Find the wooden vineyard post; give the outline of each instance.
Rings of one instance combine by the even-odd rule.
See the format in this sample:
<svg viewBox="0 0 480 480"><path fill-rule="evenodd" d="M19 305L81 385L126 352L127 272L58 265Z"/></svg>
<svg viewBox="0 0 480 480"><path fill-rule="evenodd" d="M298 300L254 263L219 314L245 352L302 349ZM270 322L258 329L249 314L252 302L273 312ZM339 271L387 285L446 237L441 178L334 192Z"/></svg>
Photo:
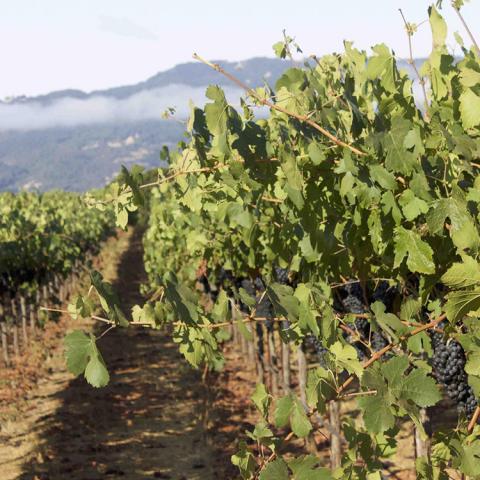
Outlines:
<svg viewBox="0 0 480 480"><path fill-rule="evenodd" d="M60 281L59 284L58 289L60 302L63 304L65 300L65 285L63 281Z"/></svg>
<svg viewBox="0 0 480 480"><path fill-rule="evenodd" d="M247 340L243 334L239 332L240 342L241 351L244 357L247 353L248 349L247 344Z"/></svg>
<svg viewBox="0 0 480 480"><path fill-rule="evenodd" d="M274 396L278 394L279 384L279 378L277 364L277 359L275 343L274 338L274 328L273 323L267 327L267 344L269 364L270 375L271 383L271 391Z"/></svg>
<svg viewBox="0 0 480 480"><path fill-rule="evenodd" d="M300 398L305 407L307 405L306 398L307 371L307 367L306 358L303 348L303 344L298 346L297 353L298 379L299 388L300 394Z"/></svg>
<svg viewBox="0 0 480 480"><path fill-rule="evenodd" d="M252 340L247 343L248 351L248 359L250 364L255 364L256 362L255 349L255 329L251 326L247 326L247 329L251 332Z"/></svg>
<svg viewBox="0 0 480 480"><path fill-rule="evenodd" d="M19 298L20 298L20 311L22 330L23 342L25 346L28 342L27 321L27 314L25 297L22 293Z"/></svg>
<svg viewBox="0 0 480 480"><path fill-rule="evenodd" d="M419 429L415 427L415 433L414 437L415 441L415 458L425 457L429 460L430 454L430 442L428 438L426 440L422 438ZM426 433L429 438L430 437L430 421L426 408L421 408L419 416Z"/></svg>
<svg viewBox="0 0 480 480"><path fill-rule="evenodd" d="M73 291L73 286L74 276L73 267L72 270L68 275L65 280L65 292L66 298L70 299L72 295Z"/></svg>
<svg viewBox="0 0 480 480"><path fill-rule="evenodd" d="M3 356L4 361L6 366L9 366L10 362L8 350L8 337L7 333L6 314L6 309L3 303L0 298L0 325L1 341Z"/></svg>
<svg viewBox="0 0 480 480"><path fill-rule="evenodd" d="M283 340L281 344L282 360L282 375L283 389L285 394L289 393L290 389L291 381L290 358L290 346L288 342L283 342ZM285 325L288 322L283 322L285 327Z"/></svg>
<svg viewBox="0 0 480 480"><path fill-rule="evenodd" d="M239 343L238 336L239 335L238 328L236 322L236 307L233 300L231 299L228 301L230 302L231 318L232 324L231 331L233 344L236 349L238 346L238 341Z"/></svg>
<svg viewBox="0 0 480 480"><path fill-rule="evenodd" d="M29 315L30 329L32 334L34 335L36 330L36 325L35 304L31 303L29 305Z"/></svg>
<svg viewBox="0 0 480 480"><path fill-rule="evenodd" d="M47 286L48 285L44 283L42 286L42 302L45 304L42 306L47 306L49 297Z"/></svg>
<svg viewBox="0 0 480 480"><path fill-rule="evenodd" d="M10 299L11 312L13 323L12 327L13 335L13 343L14 353L17 358L19 355L19 349L18 326L18 313L16 301L15 296Z"/></svg>
<svg viewBox="0 0 480 480"><path fill-rule="evenodd" d="M48 281L47 292L48 290L48 298L52 300L56 297L56 295L54 285L52 281Z"/></svg>
<svg viewBox="0 0 480 480"><path fill-rule="evenodd" d="M307 362L303 343L298 346L297 351L298 380L301 401L306 411L308 410L306 395L307 375ZM314 454L317 452L317 448L312 432L305 439L305 443L307 448L310 453Z"/></svg>
<svg viewBox="0 0 480 480"><path fill-rule="evenodd" d="M54 274L52 280L52 288L55 293L55 296L59 296L58 291L59 293L59 278L57 274Z"/></svg>
<svg viewBox="0 0 480 480"><path fill-rule="evenodd" d="M235 348L237 347L237 327L234 323L232 326L232 341Z"/></svg>
<svg viewBox="0 0 480 480"><path fill-rule="evenodd" d="M35 325L35 329L37 324L39 324L40 316L40 308L42 299L41 298L41 294L40 287L36 290L35 297L34 305Z"/></svg>
<svg viewBox="0 0 480 480"><path fill-rule="evenodd" d="M265 370L264 355L263 332L263 327L260 322L256 324L256 342L257 362L256 360L257 369L258 383L265 383Z"/></svg>
<svg viewBox="0 0 480 480"><path fill-rule="evenodd" d="M334 400L329 403L329 407L330 445L331 468L334 469L341 467L341 458L342 454L341 449L341 435L340 437L341 426L339 406L339 402Z"/></svg>

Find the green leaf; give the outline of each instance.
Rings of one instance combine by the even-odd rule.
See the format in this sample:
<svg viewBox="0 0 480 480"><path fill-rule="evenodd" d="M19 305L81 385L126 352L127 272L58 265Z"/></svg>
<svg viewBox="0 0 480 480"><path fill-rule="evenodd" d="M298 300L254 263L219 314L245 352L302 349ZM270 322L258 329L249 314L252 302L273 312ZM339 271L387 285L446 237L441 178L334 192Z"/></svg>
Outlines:
<svg viewBox="0 0 480 480"><path fill-rule="evenodd" d="M320 145L314 142L313 142L309 144L308 149L308 154L310 158L310 159L314 165L319 165L323 162L325 161L326 157L325 153L322 149Z"/></svg>
<svg viewBox="0 0 480 480"><path fill-rule="evenodd" d="M106 386L109 381L109 374L106 367L102 357L96 348L96 353L91 356L85 370L85 377L88 383L97 388Z"/></svg>
<svg viewBox="0 0 480 480"><path fill-rule="evenodd" d="M433 46L435 50L441 48L445 45L447 34L447 26L445 21L438 11L434 6L429 7L429 19L431 27L432 32Z"/></svg>
<svg viewBox="0 0 480 480"><path fill-rule="evenodd" d="M274 413L274 418L275 426L280 428L284 427L288 424L291 412L292 412L294 401L293 397L291 395L287 395L277 400L276 407Z"/></svg>
<svg viewBox="0 0 480 480"><path fill-rule="evenodd" d="M389 402L381 395L375 395L373 396L367 396L360 399L359 404L363 411L363 418L366 429L373 433L381 433L393 427L395 422L395 418L392 412Z"/></svg>
<svg viewBox="0 0 480 480"><path fill-rule="evenodd" d="M268 413L271 397L268 393L267 389L263 383L257 384L254 392L251 398L254 403L261 414L264 418L268 418Z"/></svg>
<svg viewBox="0 0 480 480"><path fill-rule="evenodd" d="M411 272L415 272L427 274L431 274L435 273L435 265L433 261L433 250L427 243L422 240L418 233L410 230L407 230L402 227L396 227L394 240L396 249L395 256L394 266L397 267L401 264L402 260L407 256L407 265Z"/></svg>
<svg viewBox="0 0 480 480"><path fill-rule="evenodd" d="M441 394L433 378L427 375L425 371L419 368L412 370L403 381L402 392L402 398L404 398L412 401L417 405L421 407L426 407L435 405L439 401L441 400Z"/></svg>
<svg viewBox="0 0 480 480"><path fill-rule="evenodd" d="M471 89L466 89L460 96L460 112L463 126L466 129L472 128L478 126L480 123L480 96L476 95Z"/></svg>
<svg viewBox="0 0 480 480"><path fill-rule="evenodd" d="M279 41L280 42L276 42L272 47L276 56L279 58L280 58L284 59L286 56L287 50L286 52L285 42Z"/></svg>
<svg viewBox="0 0 480 480"><path fill-rule="evenodd" d="M480 289L476 289L472 291L464 291L452 292L447 295L447 302L445 306L445 312L450 322L455 323L467 314L480 308Z"/></svg>
<svg viewBox="0 0 480 480"><path fill-rule="evenodd" d="M125 230L128 223L128 213L127 209L122 207L117 210L116 217L116 225L120 228L124 230Z"/></svg>
<svg viewBox="0 0 480 480"><path fill-rule="evenodd" d="M246 323L241 320L237 320L239 321L235 322L240 333L245 339L249 342L253 341L254 337L253 336L253 332L247 328Z"/></svg>
<svg viewBox="0 0 480 480"><path fill-rule="evenodd" d="M382 165L373 165L369 167L370 173L371 178L376 182L383 188L389 190L396 190L397 186L397 182L395 178L394 174L385 169Z"/></svg>
<svg viewBox="0 0 480 480"><path fill-rule="evenodd" d="M132 172L129 172L127 168L122 165L121 169L121 173L119 179L129 186L132 192L133 201L136 206L144 206L144 197L140 188L140 185L143 181L143 177L141 169L135 168L135 165L132 169Z"/></svg>
<svg viewBox="0 0 480 480"><path fill-rule="evenodd" d="M259 480L289 480L288 468L286 463L282 458L278 458L267 465L262 471L259 476Z"/></svg>
<svg viewBox="0 0 480 480"><path fill-rule="evenodd" d="M65 340L67 364L69 371L75 375L83 373L88 383L97 388L107 385L109 381L109 375L102 357L96 346L94 335L87 336L83 331L74 331L66 336Z"/></svg>
<svg viewBox="0 0 480 480"><path fill-rule="evenodd" d="M301 403L298 399L293 403L292 413L290 418L292 431L293 431L295 435L301 438L305 437L309 434L312 429L312 426L305 412L305 409Z"/></svg>
<svg viewBox="0 0 480 480"><path fill-rule="evenodd" d="M472 375L468 375L468 383L472 389L477 400L477 402L480 398L480 377Z"/></svg>
<svg viewBox="0 0 480 480"><path fill-rule="evenodd" d="M299 300L294 296L292 288L288 286L274 283L267 287L267 294L270 299L271 300L275 310L278 314L284 316L292 322L297 323L299 314Z"/></svg>
<svg viewBox="0 0 480 480"><path fill-rule="evenodd" d="M326 402L335 398L336 396L335 380L333 377L333 373L328 371L321 367L317 367L316 369L310 369L308 373L306 391L307 403L310 407L315 408L321 413L324 413L326 409Z"/></svg>
<svg viewBox="0 0 480 480"><path fill-rule="evenodd" d="M240 288L239 291L239 295L242 302L249 307L252 308L256 305L256 299L250 295L248 293L244 288Z"/></svg>
<svg viewBox="0 0 480 480"><path fill-rule="evenodd" d="M91 354L91 338L81 331L77 330L65 336L66 356L68 370L75 375L83 373L88 363L89 357Z"/></svg>
<svg viewBox="0 0 480 480"><path fill-rule="evenodd" d="M108 282L104 281L102 276L97 270L90 273L91 282L97 293L101 304L108 316L108 318L118 325L124 327L128 327L129 323L121 309L120 305L120 301L112 285Z"/></svg>
<svg viewBox="0 0 480 480"><path fill-rule="evenodd" d="M412 190L406 189L402 194L399 199L399 204L401 205L403 213L405 217L408 221L412 221L422 214L427 213L429 209L429 205L423 200L415 196Z"/></svg>
<svg viewBox="0 0 480 480"><path fill-rule="evenodd" d="M469 444L467 441L461 442L455 438L450 442L450 446L455 452L455 456L453 462L454 467L459 468L461 472L473 478L478 478L478 473L480 470L480 443L477 439Z"/></svg>
<svg viewBox="0 0 480 480"><path fill-rule="evenodd" d="M383 147L386 155L385 162L385 167L392 172L396 172L407 175L411 174L419 162L414 154L404 147L404 142L411 129L412 123L408 120L398 116L392 118L390 129L387 132L383 133Z"/></svg>
<svg viewBox="0 0 480 480"><path fill-rule="evenodd" d="M478 351L470 352L468 353L467 357L467 361L465 365L465 372L469 375L480 377L480 348Z"/></svg>
<svg viewBox="0 0 480 480"><path fill-rule="evenodd" d="M390 389L389 393L391 393L395 398L399 398L401 394L403 386L404 372L407 370L409 363L408 357L404 355L400 355L392 358L383 364L380 368L383 376L387 380Z"/></svg>
<svg viewBox="0 0 480 480"><path fill-rule="evenodd" d="M446 219L449 218L453 229L456 230L460 229L464 224L471 221L471 217L469 216L466 203L461 202L455 198L442 198L432 204L431 208L427 216L427 223L431 232L435 234L442 232L444 228Z"/></svg>
<svg viewBox="0 0 480 480"><path fill-rule="evenodd" d="M381 84L388 92L395 92L395 60L391 52L385 44L380 44L372 47L372 51L376 54L370 58L367 65L367 75L370 80L379 80Z"/></svg>
<svg viewBox="0 0 480 480"><path fill-rule="evenodd" d="M293 480L334 480L330 470L326 468L319 468L316 466L320 463L320 459L312 455L304 455L299 457L294 458L288 462L288 466L293 474Z"/></svg>
<svg viewBox="0 0 480 480"><path fill-rule="evenodd" d="M473 286L480 283L480 266L478 262L471 257L464 255L462 263L454 263L441 278L443 283L450 287L456 288Z"/></svg>
<svg viewBox="0 0 480 480"><path fill-rule="evenodd" d="M267 423L264 421L262 421L256 424L253 432L249 433L249 435L252 439L256 441L259 440L269 439L273 437L273 432L269 429Z"/></svg>
<svg viewBox="0 0 480 480"><path fill-rule="evenodd" d="M94 302L90 298L79 295L68 305L67 309L73 319L75 320L79 317L84 318L88 317L92 315L95 308Z"/></svg>
<svg viewBox="0 0 480 480"><path fill-rule="evenodd" d="M350 373L354 374L360 378L363 374L364 371L362 365L358 359L357 353L355 349L352 345L345 345L338 341L330 347L330 351L333 355L337 364L344 368Z"/></svg>
<svg viewBox="0 0 480 480"><path fill-rule="evenodd" d="M390 335L396 343L398 340L400 335L404 334L407 330L407 328L396 315L389 313L385 313L386 307L381 301L376 301L371 305L371 309L375 316L375 319L382 329Z"/></svg>
<svg viewBox="0 0 480 480"><path fill-rule="evenodd" d="M461 84L465 87L474 87L480 84L480 72L478 72L469 68L465 68L461 70L460 75L460 80Z"/></svg>
<svg viewBox="0 0 480 480"><path fill-rule="evenodd" d="M218 86L210 85L206 91L206 97L214 101L212 103L208 103L205 107L205 116L208 128L213 135L220 135L226 133L227 123L227 109L228 105L223 90Z"/></svg>
<svg viewBox="0 0 480 480"><path fill-rule="evenodd" d="M241 441L239 447L239 451L231 457L232 464L238 467L241 476L243 480L249 480L256 469L257 465L253 456L251 452L248 451L247 446L245 441Z"/></svg>
<svg viewBox="0 0 480 480"><path fill-rule="evenodd" d="M214 306L212 310L212 316L217 323L227 322L231 320L231 312L229 306L229 300L227 295L225 291L221 290L218 296Z"/></svg>

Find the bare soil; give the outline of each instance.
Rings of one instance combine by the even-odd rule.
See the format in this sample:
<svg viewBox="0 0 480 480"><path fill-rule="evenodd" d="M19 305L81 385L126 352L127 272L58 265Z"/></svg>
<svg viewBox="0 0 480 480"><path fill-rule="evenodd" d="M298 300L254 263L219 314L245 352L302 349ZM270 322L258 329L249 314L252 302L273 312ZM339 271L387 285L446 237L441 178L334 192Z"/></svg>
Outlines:
<svg viewBox="0 0 480 480"><path fill-rule="evenodd" d="M76 322L63 316L56 322L50 322L12 369L0 368L0 480L51 480L146 479L205 480L238 478L238 471L231 465L230 457L236 450L238 439L245 439L244 431L252 429L258 417L250 399L256 383L256 372L232 342L225 345L226 366L222 372L202 378L202 372L196 372L189 367L165 332L142 329L114 330L98 341L111 375L109 387L94 390L82 377L76 378L66 371L63 353L63 338L66 331L78 328L99 333L103 327L86 321ZM108 241L94 264L112 284L119 293L125 312L143 300L138 290L145 279L142 256L141 231L119 232L118 238ZM399 453L385 465L385 477L398 480L415 479L412 425L407 421L402 427L399 437ZM329 464L329 431L327 424L317 430L309 445L300 440L293 441L287 448L287 454L304 454L313 448L325 465ZM353 402L342 402L343 418L358 416ZM436 412L435 419L444 418L441 412Z"/></svg>
<svg viewBox="0 0 480 480"><path fill-rule="evenodd" d="M66 327L92 329L92 324L75 324L62 318L59 323L48 326L43 336L49 341L49 353L31 355L19 360L20 370L38 371L16 389L7 380L2 384L3 411L0 435L0 477L4 480L22 479L51 480L92 480L108 478L144 479L151 478L176 479L218 479L214 472L215 450L206 439L206 431L202 423L206 406L206 391L199 374L188 367L175 346L164 332L137 329L112 331L98 342L112 377L109 386L103 389L93 389L82 377L74 378L65 370L61 337ZM126 311L142 300L138 289L145 277L142 258L141 233L136 231L120 235L118 240L109 242L104 249L103 274L112 282L119 293Z"/></svg>

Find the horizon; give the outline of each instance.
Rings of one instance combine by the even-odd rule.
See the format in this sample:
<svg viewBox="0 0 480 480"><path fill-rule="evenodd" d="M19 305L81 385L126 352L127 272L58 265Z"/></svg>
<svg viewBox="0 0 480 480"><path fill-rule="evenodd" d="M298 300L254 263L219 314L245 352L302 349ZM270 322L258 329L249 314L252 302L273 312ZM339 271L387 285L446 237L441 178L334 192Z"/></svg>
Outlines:
<svg viewBox="0 0 480 480"><path fill-rule="evenodd" d="M72 92L76 92L85 94L89 96L93 94L97 94L101 96L103 92L120 87L130 87L149 80L160 74L167 72L183 65L194 64L201 64L197 60L196 62L192 55L192 60L178 63L169 68L157 71L147 78L141 79L138 82L126 84L119 84L111 85L101 89L85 90L78 88L66 88L57 90L53 90L35 95L30 96L26 95L8 96L4 98L0 98L0 103L8 104L12 101L24 98L32 100L55 93ZM222 58L209 59L213 63L220 63L241 64L253 60L260 59L284 61L286 64L291 61L287 59L280 59L274 55L256 56L234 60L230 60ZM295 62L299 64L308 60L308 56L296 58ZM415 62L427 60L425 59L429 57L421 56L414 57ZM402 57L396 56L398 61L408 62L408 57Z"/></svg>
<svg viewBox="0 0 480 480"><path fill-rule="evenodd" d="M3 45L15 45L3 51L4 73L0 79L0 98L26 96L31 97L69 89L88 92L137 83L180 64L191 62L193 50L205 57L237 62L255 57L273 57L272 45L281 38L283 29L298 42L306 56L313 54L322 55L343 50L343 40L351 40L358 49L366 50L378 43L384 43L395 52L398 58L408 58L408 43L397 2L388 1L380 3L368 0L361 5L343 0L338 1L333 12L320 2L299 0L295 9L280 8L271 2L256 3L251 0L246 0L243 9L237 10L233 21L231 14L219 0L211 0L201 5L188 0L180 4L163 5L151 0L139 0L135 5L107 0L99 4L89 0L74 6L58 0L48 0L42 3L32 0L20 0L4 7L0 21L0 40ZM421 24L413 39L414 58L428 57L431 47L429 22ZM427 18L428 1L405 0L400 3L407 20L419 24ZM455 54L454 32L458 30L468 47L470 41L449 5L445 5L442 11L449 27L449 46ZM466 18L480 18L480 5L469 3L464 8ZM340 29L336 13L342 10L342 23Z"/></svg>

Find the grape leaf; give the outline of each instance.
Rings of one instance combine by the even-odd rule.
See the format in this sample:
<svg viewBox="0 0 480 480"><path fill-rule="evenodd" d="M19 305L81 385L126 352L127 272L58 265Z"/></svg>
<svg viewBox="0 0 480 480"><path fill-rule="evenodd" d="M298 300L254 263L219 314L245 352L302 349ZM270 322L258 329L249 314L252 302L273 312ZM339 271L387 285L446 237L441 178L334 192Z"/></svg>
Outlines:
<svg viewBox="0 0 480 480"><path fill-rule="evenodd" d="M435 273L435 265L433 261L433 251L429 244L423 241L419 235L419 234L413 231L404 229L403 227L396 227L394 240L396 249L394 266L398 267L406 255L407 257L407 265L411 272L415 272L429 274Z"/></svg>
<svg viewBox="0 0 480 480"><path fill-rule="evenodd" d="M289 478L288 469L287 465L283 459L277 457L277 459L269 463L262 471L259 476L259 480L288 480Z"/></svg>

